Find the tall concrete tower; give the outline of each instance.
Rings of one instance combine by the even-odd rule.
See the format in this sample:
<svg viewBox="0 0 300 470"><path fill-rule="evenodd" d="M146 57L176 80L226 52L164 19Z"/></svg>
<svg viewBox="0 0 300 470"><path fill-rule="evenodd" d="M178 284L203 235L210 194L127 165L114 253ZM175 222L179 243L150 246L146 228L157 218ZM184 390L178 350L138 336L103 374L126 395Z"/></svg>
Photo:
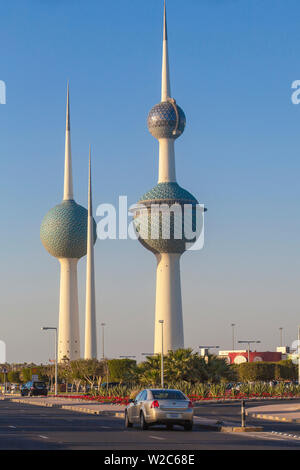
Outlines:
<svg viewBox="0 0 300 470"><path fill-rule="evenodd" d="M92 212L92 192L91 169L91 146L89 152L89 178L88 201L88 216L87 239L87 257L86 280L86 305L85 328L85 352L84 359L97 359L97 346L96 323L96 313L95 290L94 260L94 222Z"/></svg>
<svg viewBox="0 0 300 470"><path fill-rule="evenodd" d="M48 252L59 260L61 269L60 280L59 328L58 349L58 359L60 362L66 357L72 360L80 358L80 343L78 297L77 276L77 265L80 258L86 255L87 247L87 229L88 211L74 201L73 192L72 163L71 151L70 128L69 85L68 87L67 96L65 151L64 190L63 201L50 210L43 219L40 230L41 241Z"/></svg>
<svg viewBox="0 0 300 470"><path fill-rule="evenodd" d="M161 102L153 107L148 116L148 128L150 132L159 142L159 169L158 184L150 191L143 195L139 202L140 207L136 211L134 216L136 228L142 245L155 254L157 260L154 353L160 353L162 348L162 328L159 322L163 319L164 325L163 332L164 353L184 347L184 341L180 273L180 258L189 244L196 240L187 238L185 228L188 223L195 232L197 200L177 183L175 167L175 140L184 132L186 121L184 112L171 97L166 9L166 3L164 5L163 49L162 70ZM190 208L184 216L184 207ZM165 216L168 212L169 219Z"/></svg>

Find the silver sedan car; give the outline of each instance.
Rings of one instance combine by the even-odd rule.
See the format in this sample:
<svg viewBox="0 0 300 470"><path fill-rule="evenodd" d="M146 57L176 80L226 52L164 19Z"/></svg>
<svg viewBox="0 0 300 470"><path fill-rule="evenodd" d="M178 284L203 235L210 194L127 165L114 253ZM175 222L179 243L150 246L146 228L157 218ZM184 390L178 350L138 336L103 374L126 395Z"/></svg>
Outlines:
<svg viewBox="0 0 300 470"><path fill-rule="evenodd" d="M182 425L187 432L193 429L193 406L191 401L179 390L165 389L145 389L138 394L136 398L129 403L125 410L125 428L133 427L133 424L138 424L142 430L146 430L150 425L166 425L168 429L172 429L173 425Z"/></svg>

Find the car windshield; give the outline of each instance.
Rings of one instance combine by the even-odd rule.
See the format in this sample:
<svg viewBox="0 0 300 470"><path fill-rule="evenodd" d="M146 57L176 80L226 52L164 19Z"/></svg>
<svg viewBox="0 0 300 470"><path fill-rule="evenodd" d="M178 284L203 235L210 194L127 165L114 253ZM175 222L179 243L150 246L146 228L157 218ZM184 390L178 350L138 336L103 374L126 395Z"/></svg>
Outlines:
<svg viewBox="0 0 300 470"><path fill-rule="evenodd" d="M34 382L34 387L39 388L44 388L45 386L45 384L41 382Z"/></svg>
<svg viewBox="0 0 300 470"><path fill-rule="evenodd" d="M152 390L152 394L154 399L159 400L186 400L186 399L182 392L174 390Z"/></svg>

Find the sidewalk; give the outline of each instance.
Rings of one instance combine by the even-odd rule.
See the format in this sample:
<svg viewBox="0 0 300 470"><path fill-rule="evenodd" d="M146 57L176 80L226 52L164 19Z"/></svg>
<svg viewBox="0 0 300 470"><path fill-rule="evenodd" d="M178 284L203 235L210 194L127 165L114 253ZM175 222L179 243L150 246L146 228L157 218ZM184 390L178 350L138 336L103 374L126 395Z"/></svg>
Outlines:
<svg viewBox="0 0 300 470"><path fill-rule="evenodd" d="M247 415L255 418L275 421L280 422L300 423L300 404L286 403L281 404L265 405L262 406L249 408L247 409Z"/></svg>

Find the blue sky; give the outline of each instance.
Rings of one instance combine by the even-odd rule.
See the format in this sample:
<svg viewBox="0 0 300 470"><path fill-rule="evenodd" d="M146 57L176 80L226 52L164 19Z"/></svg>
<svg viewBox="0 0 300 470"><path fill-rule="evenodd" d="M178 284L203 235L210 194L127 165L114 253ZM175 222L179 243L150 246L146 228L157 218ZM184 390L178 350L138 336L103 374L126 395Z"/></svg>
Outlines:
<svg viewBox="0 0 300 470"><path fill-rule="evenodd" d="M299 28L300 6L298 0L167 0L172 93L187 115L186 131L176 144L177 181L207 206L204 250L185 254L182 260L182 287L186 346L196 347L205 343L219 344L223 349L231 347L231 322L238 324L238 339L260 339L260 350L272 350L279 342L279 327L284 327L287 345L294 341L299 320L299 233L300 107L291 103L291 83L300 78L300 32ZM44 250L39 238L39 227L44 214L62 199L66 84L70 79L71 126L75 198L81 205L87 205L88 144L92 144L93 164L94 207L103 202L115 203L120 195L127 195L130 204L156 184L158 171L158 146L146 127L147 113L160 98L162 21L162 0L47 0L16 0L1 5L1 76L7 87L7 105L0 105L1 134L0 145L1 209L2 213L1 260L0 338L7 342L8 361L44 361L53 356L53 338L39 330L42 325L58 323L59 263ZM97 308L98 323L107 323L107 355L112 356L150 352L153 346L155 283L155 258L135 241L103 241L96 244ZM85 259L79 265L80 314L83 333Z"/></svg>

